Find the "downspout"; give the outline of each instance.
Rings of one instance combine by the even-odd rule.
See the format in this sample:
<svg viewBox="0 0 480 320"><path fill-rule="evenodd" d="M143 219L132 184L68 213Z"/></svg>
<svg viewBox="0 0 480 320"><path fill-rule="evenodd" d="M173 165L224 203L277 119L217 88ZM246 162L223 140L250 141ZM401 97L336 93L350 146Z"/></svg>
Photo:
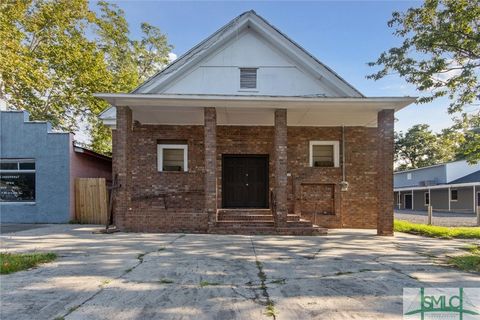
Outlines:
<svg viewBox="0 0 480 320"><path fill-rule="evenodd" d="M346 180L345 160L345 129L343 124L342 127L342 180L340 183L341 191L348 191L348 188L349 184Z"/></svg>

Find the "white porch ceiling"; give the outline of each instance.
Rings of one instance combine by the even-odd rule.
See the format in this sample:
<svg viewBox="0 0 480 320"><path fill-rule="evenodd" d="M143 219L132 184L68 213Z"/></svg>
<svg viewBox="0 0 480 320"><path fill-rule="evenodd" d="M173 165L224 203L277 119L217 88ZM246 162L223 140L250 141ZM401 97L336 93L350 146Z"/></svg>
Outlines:
<svg viewBox="0 0 480 320"><path fill-rule="evenodd" d="M215 107L217 111L217 125L239 125L272 126L274 122L274 109L287 109L288 126L376 126L377 114L380 110L387 109L399 110L416 100L411 97L342 98L298 97L242 96L167 95L113 94L97 94L96 96L104 99L115 106L129 106L133 112L133 118L143 124L196 125L203 125L203 107ZM100 117L106 125L115 126L115 109L110 109L103 112Z"/></svg>

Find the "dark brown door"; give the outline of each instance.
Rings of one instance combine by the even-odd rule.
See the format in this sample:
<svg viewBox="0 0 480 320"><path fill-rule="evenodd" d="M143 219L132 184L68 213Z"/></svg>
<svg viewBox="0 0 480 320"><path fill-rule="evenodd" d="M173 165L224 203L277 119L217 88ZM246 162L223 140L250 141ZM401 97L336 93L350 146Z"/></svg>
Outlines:
<svg viewBox="0 0 480 320"><path fill-rule="evenodd" d="M254 156L224 155L222 163L223 172L222 175L222 199L224 208L268 208L268 156Z"/></svg>

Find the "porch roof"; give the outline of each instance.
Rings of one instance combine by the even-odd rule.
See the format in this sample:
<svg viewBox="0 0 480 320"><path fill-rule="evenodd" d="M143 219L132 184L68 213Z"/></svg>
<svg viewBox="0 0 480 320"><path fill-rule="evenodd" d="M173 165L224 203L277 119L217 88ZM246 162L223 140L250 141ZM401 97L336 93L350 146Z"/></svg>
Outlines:
<svg viewBox="0 0 480 320"><path fill-rule="evenodd" d="M391 109L398 111L415 101L416 97L360 97L356 98L348 97L294 96L234 95L170 94L140 94L118 93L99 93L94 96L105 100L113 106L128 106L133 110L134 119L143 123L176 124L203 124L203 107L217 107L218 125L273 125L273 109L287 109L289 113L288 125L299 126L336 126L340 125L355 126L376 126L376 116L379 111L385 109ZM115 127L115 109L108 108L99 115L106 125Z"/></svg>

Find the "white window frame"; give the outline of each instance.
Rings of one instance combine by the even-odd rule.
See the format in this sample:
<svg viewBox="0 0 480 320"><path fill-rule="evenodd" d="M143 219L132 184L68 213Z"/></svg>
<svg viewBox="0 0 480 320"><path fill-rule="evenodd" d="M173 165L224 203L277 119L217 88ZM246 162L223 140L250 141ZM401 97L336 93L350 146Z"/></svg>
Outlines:
<svg viewBox="0 0 480 320"><path fill-rule="evenodd" d="M157 167L159 172L179 172L177 171L163 171L163 150L166 149L183 149L184 153L184 168L183 172L188 172L188 145L186 144L158 144L157 147Z"/></svg>
<svg viewBox="0 0 480 320"><path fill-rule="evenodd" d="M450 201L453 202L457 202L458 200L458 189L450 189ZM457 195L457 199L453 199L452 195L452 191L456 191Z"/></svg>
<svg viewBox="0 0 480 320"><path fill-rule="evenodd" d="M407 173L407 180L412 180L412 173Z"/></svg>
<svg viewBox="0 0 480 320"><path fill-rule="evenodd" d="M309 166L314 168L313 163L313 146L318 145L333 145L333 154L334 166L332 167L339 167L340 165L340 158L339 141L310 141L309 144ZM327 167L316 167L319 168L329 168Z"/></svg>
<svg viewBox="0 0 480 320"><path fill-rule="evenodd" d="M430 198L430 194L427 190L427 192L424 192L424 204L425 206L429 206L430 204L431 199ZM427 194L428 196L428 200L429 200L427 204Z"/></svg>

